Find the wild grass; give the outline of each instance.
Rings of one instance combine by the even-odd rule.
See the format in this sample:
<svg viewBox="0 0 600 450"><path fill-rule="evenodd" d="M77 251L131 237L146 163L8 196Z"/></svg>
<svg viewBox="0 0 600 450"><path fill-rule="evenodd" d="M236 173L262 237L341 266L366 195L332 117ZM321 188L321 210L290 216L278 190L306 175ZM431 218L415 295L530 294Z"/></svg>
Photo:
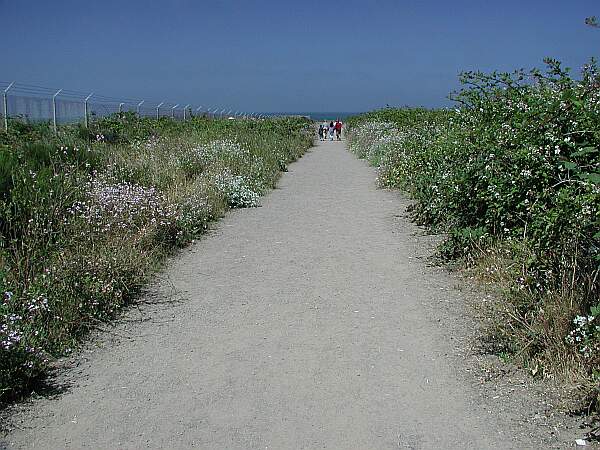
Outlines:
<svg viewBox="0 0 600 450"><path fill-rule="evenodd" d="M198 118L185 122L145 119L126 113L99 120L88 130L80 126L63 126L56 137L46 124L29 125L11 121L8 133L0 133L0 400L7 401L25 393L47 370L54 359L71 351L83 336L100 321L112 320L121 308L134 300L142 287L168 255L204 232L210 222L219 218L230 208L257 206L260 196L274 186L280 171L303 154L312 143L312 134L306 121L300 119L246 120L210 120Z"/></svg>

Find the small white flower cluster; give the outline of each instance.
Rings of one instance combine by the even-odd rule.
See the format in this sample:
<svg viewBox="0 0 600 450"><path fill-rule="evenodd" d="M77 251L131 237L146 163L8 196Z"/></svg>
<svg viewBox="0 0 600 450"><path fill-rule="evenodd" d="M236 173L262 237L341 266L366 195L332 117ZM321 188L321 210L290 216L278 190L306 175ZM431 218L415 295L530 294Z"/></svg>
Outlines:
<svg viewBox="0 0 600 450"><path fill-rule="evenodd" d="M14 346L20 342L21 336L19 332L13 329L10 329L7 324L0 324L0 347L4 350L10 350Z"/></svg>
<svg viewBox="0 0 600 450"><path fill-rule="evenodd" d="M48 310L48 300L45 295L37 295L32 298L27 302L26 307L30 314L39 311L44 311Z"/></svg>
<svg viewBox="0 0 600 450"><path fill-rule="evenodd" d="M575 328L566 336L565 341L571 345L577 346L579 352L586 358L590 358L595 354L600 353L600 324L598 324L597 316L591 315L587 316L576 316L573 322Z"/></svg>
<svg viewBox="0 0 600 450"><path fill-rule="evenodd" d="M136 229L146 222L158 225L167 225L175 219L175 209L167 204L163 196L153 187L145 187L134 183L120 182L105 178L95 178L88 182L85 193L87 200L74 203L70 209L71 214L82 218L98 232L107 232L115 228L126 229L132 228Z"/></svg>
<svg viewBox="0 0 600 450"><path fill-rule="evenodd" d="M136 151L145 150L151 151L157 149L160 144L162 143L161 139L157 136L152 136L145 140L137 139L132 142L131 145L132 150Z"/></svg>
<svg viewBox="0 0 600 450"><path fill-rule="evenodd" d="M217 160L224 161L229 161L233 159L237 159L246 160L250 158L250 152L238 143L232 140L227 139L223 140L212 141L206 145L195 147L193 150L199 159L205 163L209 163Z"/></svg>
<svg viewBox="0 0 600 450"><path fill-rule="evenodd" d="M18 344L21 340L22 336L19 330L19 325L23 318L21 315L11 313L2 315L2 324L0 324L0 347L4 350L9 350Z"/></svg>
<svg viewBox="0 0 600 450"><path fill-rule="evenodd" d="M386 146L396 141L399 133L395 125L391 123L378 121L368 121L352 129L349 145L352 151L358 154L359 157L372 161L380 155L384 153Z"/></svg>
<svg viewBox="0 0 600 450"><path fill-rule="evenodd" d="M195 227L206 222L216 218L210 201L207 195L199 190L192 193L180 202L178 206L177 216L179 221L190 226Z"/></svg>
<svg viewBox="0 0 600 450"><path fill-rule="evenodd" d="M20 309L22 313L11 312L11 307L10 303L14 295L12 291L5 291L2 296L2 302L0 302L0 308L6 312L0 315L1 322L0 327L0 349L8 351L12 349L22 341L23 337L22 331L38 312L46 311L49 309L47 296L42 294L31 295L29 299L23 301L22 305L24 309Z"/></svg>
<svg viewBox="0 0 600 450"><path fill-rule="evenodd" d="M16 317L14 314L8 315L7 314L2 316L4 323L0 324L0 349L8 350L21 340L20 334L13 329L10 329L8 325L9 321L13 322ZM0 305L1 306L11 301L13 294L11 291L5 291L2 296L2 302Z"/></svg>
<svg viewBox="0 0 600 450"><path fill-rule="evenodd" d="M258 206L259 194L252 190L248 182L243 176L237 175L233 175L229 169L225 169L215 177L215 183L220 192L224 195L229 206L233 208L237 208L254 207Z"/></svg>

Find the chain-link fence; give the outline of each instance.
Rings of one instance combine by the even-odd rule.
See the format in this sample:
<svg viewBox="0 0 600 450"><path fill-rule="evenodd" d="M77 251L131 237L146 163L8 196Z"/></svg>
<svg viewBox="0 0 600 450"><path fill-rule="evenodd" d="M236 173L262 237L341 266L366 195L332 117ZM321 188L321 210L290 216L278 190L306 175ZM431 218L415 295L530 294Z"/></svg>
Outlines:
<svg viewBox="0 0 600 450"><path fill-rule="evenodd" d="M48 122L52 124L55 130L58 125L68 123L81 123L87 126L95 118L107 116L119 112L131 111L145 117L169 117L179 120L186 120L193 116L201 115L211 117L264 117L260 114L248 113L224 108L175 103L166 101L156 102L140 99L110 97L92 92L86 92L63 89L56 89L17 82L6 82L0 81L0 92L2 92L1 126L5 131L10 125L10 120L16 120L27 122Z"/></svg>

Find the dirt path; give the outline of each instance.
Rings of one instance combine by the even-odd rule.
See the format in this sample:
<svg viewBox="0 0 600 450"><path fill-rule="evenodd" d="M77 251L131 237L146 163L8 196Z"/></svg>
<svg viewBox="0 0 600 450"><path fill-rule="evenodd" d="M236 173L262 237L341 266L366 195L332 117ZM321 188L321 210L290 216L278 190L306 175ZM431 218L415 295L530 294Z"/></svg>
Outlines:
<svg viewBox="0 0 600 450"><path fill-rule="evenodd" d="M263 199L263 208L232 212L214 232L177 258L166 272L161 291L169 292L169 279L185 299L174 304L142 307L144 321L134 308L114 331L115 341L105 336L78 357L76 366L63 372L57 381L70 386L54 399L38 399L23 417L22 428L6 436L8 448L81 449L151 448L264 449L327 448L331 449L434 448L453 449L524 448L510 442L509 435L497 432L495 421L479 404L476 392L462 378L452 356L457 352L444 323L433 319L428 312L457 295L442 274L439 279L414 258L414 227L401 217L406 202L396 193L377 189L373 170L346 151L343 143L319 144L282 178L279 188Z"/></svg>

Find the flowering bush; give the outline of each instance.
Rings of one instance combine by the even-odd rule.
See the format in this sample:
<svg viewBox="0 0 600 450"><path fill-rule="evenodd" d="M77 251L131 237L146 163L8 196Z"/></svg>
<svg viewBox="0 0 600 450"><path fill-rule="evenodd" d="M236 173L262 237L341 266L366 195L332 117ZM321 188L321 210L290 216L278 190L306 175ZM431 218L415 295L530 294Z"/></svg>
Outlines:
<svg viewBox="0 0 600 450"><path fill-rule="evenodd" d="M78 218L83 219L90 229L97 233L108 233L116 229L120 229L135 233L148 226L167 226L176 220L176 209L166 203L164 196L154 187L144 187L138 184L129 182L118 182L110 177L96 176L87 183L84 190L85 199L76 202L69 208L69 212Z"/></svg>
<svg viewBox="0 0 600 450"><path fill-rule="evenodd" d="M256 207L258 204L259 194L251 189L247 180L242 175L234 175L227 169L226 169L216 175L215 180L216 185L219 191L223 193L228 205L233 208Z"/></svg>
<svg viewBox="0 0 600 450"><path fill-rule="evenodd" d="M48 310L48 299L43 295L30 296L21 304L11 291L4 291L0 302L0 395L9 389L13 383L33 378L39 373L48 361L44 352L36 346L37 337L40 332L34 325L37 319L41 318Z"/></svg>
<svg viewBox="0 0 600 450"><path fill-rule="evenodd" d="M197 156L197 157L207 165L216 161L223 161L230 163L234 161L238 161L243 163L249 161L251 155L248 149L244 148L238 143L229 139L221 140L212 141L207 144L193 148Z"/></svg>
<svg viewBox="0 0 600 450"><path fill-rule="evenodd" d="M192 183L182 192L178 192L178 198L173 201L177 208L176 216L177 224L177 228L182 231L178 237L178 242L180 245L186 243L207 229L209 223L219 218L225 207L225 202L220 192L209 182L201 178Z"/></svg>
<svg viewBox="0 0 600 450"><path fill-rule="evenodd" d="M464 88L452 96L458 106L455 110L387 109L366 114L352 119L349 124L350 149L378 166L380 184L405 189L416 200L411 210L415 221L446 232L448 237L440 249L445 257L465 257L469 260L489 260L490 255L502 254L504 276L512 280L512 292L506 299L507 314L501 327L521 356L546 362L551 372L554 359L571 350L564 348L565 336L579 356L597 352L599 337L590 321L590 310L600 295L598 280L600 256L600 75L594 61L583 68L580 80L573 79L556 61L547 60L547 71L484 74L477 72L464 73L461 77ZM595 358L575 358L591 374ZM579 317L575 330L570 327L574 316Z"/></svg>
<svg viewBox="0 0 600 450"><path fill-rule="evenodd" d="M595 368L600 364L600 306L592 307L589 316L578 316L573 319L574 326L565 339L567 343L573 346L587 359L595 358Z"/></svg>

